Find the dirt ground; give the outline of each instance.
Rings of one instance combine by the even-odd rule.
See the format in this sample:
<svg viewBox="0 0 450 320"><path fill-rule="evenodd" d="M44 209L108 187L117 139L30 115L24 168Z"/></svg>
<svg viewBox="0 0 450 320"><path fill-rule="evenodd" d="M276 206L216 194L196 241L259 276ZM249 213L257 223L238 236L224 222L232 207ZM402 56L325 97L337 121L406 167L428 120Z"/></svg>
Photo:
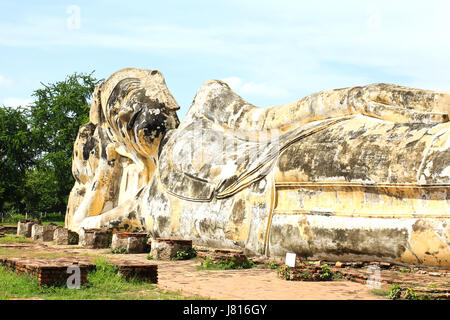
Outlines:
<svg viewBox="0 0 450 320"><path fill-rule="evenodd" d="M8 247L13 256L22 256L45 257L49 259L53 256L69 256L92 260L97 256L102 256L111 260L127 260L158 264L158 287L171 291L177 291L187 296L193 295L205 298L221 300L376 300L385 299L384 297L371 293L369 287L363 284L344 280L325 282L312 282L290 281L283 280L277 277L276 270L259 268L239 270L196 270L200 263L200 259L195 259L183 261L165 261L147 260L147 254L110 254L108 249L80 249L73 246L58 246L50 244L34 243L0 245L0 249Z"/></svg>
<svg viewBox="0 0 450 320"><path fill-rule="evenodd" d="M242 270L196 270L199 261L192 260L188 261L169 262L156 261L159 267L159 286L172 291L180 291L187 294L193 294L220 300L316 300L369 300L382 299L384 298L370 293L370 289L365 285L349 281L315 282L285 281L277 277L276 270L255 268Z"/></svg>

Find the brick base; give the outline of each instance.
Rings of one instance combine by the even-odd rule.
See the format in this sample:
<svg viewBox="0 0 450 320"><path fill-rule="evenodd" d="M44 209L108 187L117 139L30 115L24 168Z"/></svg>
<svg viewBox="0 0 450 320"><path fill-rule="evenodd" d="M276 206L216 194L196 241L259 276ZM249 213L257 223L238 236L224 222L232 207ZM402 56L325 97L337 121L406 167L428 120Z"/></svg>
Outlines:
<svg viewBox="0 0 450 320"><path fill-rule="evenodd" d="M0 265L6 266L6 268L19 274L29 274L37 278L40 285L55 286L66 285L67 280L72 274L67 273L68 267L76 265L80 268L80 284L82 285L87 282L87 273L90 271L95 269L95 265L87 262L83 262L64 259L56 259L52 260L36 259L12 258L0 258Z"/></svg>
<svg viewBox="0 0 450 320"><path fill-rule="evenodd" d="M0 264L10 270L20 274L28 274L38 279L39 285L56 286L66 285L67 281L71 274L67 273L68 267L77 265L80 269L80 285L87 283L87 273L95 270L96 266L87 260L60 258L50 260L25 258L8 258L0 257ZM112 262L118 269L118 273L128 280L132 278L136 278L145 281L156 284L158 281L158 269L157 265L127 261Z"/></svg>

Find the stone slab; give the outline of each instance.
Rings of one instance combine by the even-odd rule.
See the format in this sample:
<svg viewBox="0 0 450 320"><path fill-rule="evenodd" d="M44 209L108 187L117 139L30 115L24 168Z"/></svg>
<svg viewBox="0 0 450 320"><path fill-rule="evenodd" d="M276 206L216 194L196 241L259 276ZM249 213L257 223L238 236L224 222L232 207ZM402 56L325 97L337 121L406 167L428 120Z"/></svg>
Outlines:
<svg viewBox="0 0 450 320"><path fill-rule="evenodd" d="M44 241L51 241L53 240L54 232L55 230L58 226L54 224L46 225L46 226L38 224L33 224L31 230L31 237L33 240Z"/></svg>
<svg viewBox="0 0 450 320"><path fill-rule="evenodd" d="M20 236L27 237L27 238L31 237L32 227L33 225L37 224L41 225L41 221L40 220L26 219L27 220L22 220L18 222L17 231L17 235Z"/></svg>
<svg viewBox="0 0 450 320"><path fill-rule="evenodd" d="M69 229L60 227L60 228L55 229L54 232L53 239L54 237L55 244L62 245L74 245L78 244L79 240L79 236L77 233L70 230Z"/></svg>
<svg viewBox="0 0 450 320"><path fill-rule="evenodd" d="M174 239L169 239L157 238L151 241L151 249L150 253L153 259L162 260L169 260L173 259L177 257L177 252L180 250L187 251L192 249L192 240Z"/></svg>
<svg viewBox="0 0 450 320"><path fill-rule="evenodd" d="M84 248L89 248L93 249L100 248L109 248L111 244L112 240L112 230L96 229L83 229L80 233L79 244Z"/></svg>

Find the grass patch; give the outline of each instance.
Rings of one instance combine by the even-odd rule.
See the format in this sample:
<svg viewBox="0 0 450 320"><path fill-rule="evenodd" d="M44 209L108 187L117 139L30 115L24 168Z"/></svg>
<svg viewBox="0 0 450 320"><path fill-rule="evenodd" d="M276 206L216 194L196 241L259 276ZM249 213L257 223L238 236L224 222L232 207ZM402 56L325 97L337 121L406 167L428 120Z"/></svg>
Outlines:
<svg viewBox="0 0 450 320"><path fill-rule="evenodd" d="M64 227L65 226L65 222L63 221L41 221L42 225L48 225L52 223L52 224L56 224L56 225ZM13 221L11 222L0 222L0 226L9 225L16 225L19 223L14 221Z"/></svg>
<svg viewBox="0 0 450 320"><path fill-rule="evenodd" d="M21 258L19 257L28 258L40 258L47 259L58 258L62 257L73 256L74 254L54 252L46 252L26 250L26 248L4 248L0 247L0 256L6 256L12 258Z"/></svg>
<svg viewBox="0 0 450 320"><path fill-rule="evenodd" d="M56 225L64 227L65 225L64 221L42 221L42 225L46 226L47 225L52 224L56 224Z"/></svg>
<svg viewBox="0 0 450 320"><path fill-rule="evenodd" d="M108 252L106 253L119 254L127 254L127 249L125 247L122 247L118 248L112 249Z"/></svg>
<svg viewBox="0 0 450 320"><path fill-rule="evenodd" d="M272 262L261 264L256 264L256 266L255 267L259 269L267 269L276 270L278 268L278 264L274 261L270 261Z"/></svg>
<svg viewBox="0 0 450 320"><path fill-rule="evenodd" d="M160 300L199 299L199 297L185 297L181 293L164 291L158 288L154 285L137 279L126 280L117 274L117 267L111 264L104 259L97 259L93 261L98 266L96 270L88 274L87 284L78 289L70 289L66 287L55 287L39 286L37 279L27 275L18 275L0 266L0 299L4 300L14 298L29 298L36 297L53 300L139 300L143 299Z"/></svg>
<svg viewBox="0 0 450 320"><path fill-rule="evenodd" d="M0 243L29 243L33 241L31 238L27 238L18 236L13 234L6 234L5 236L0 238Z"/></svg>
<svg viewBox="0 0 450 320"><path fill-rule="evenodd" d="M432 283L427 285L427 289L433 290L437 289L438 286L436 285L438 284Z"/></svg>
<svg viewBox="0 0 450 320"><path fill-rule="evenodd" d="M220 270L241 269L247 269L251 268L255 266L255 263L252 261L247 259L242 261L243 262L238 262L235 257L230 258L232 259L223 259L218 262L214 262L212 259L208 258L205 259L200 266L197 266L197 270Z"/></svg>
<svg viewBox="0 0 450 320"><path fill-rule="evenodd" d="M372 289L370 292L375 295L380 296L386 297L388 295L389 291L385 289Z"/></svg>
<svg viewBox="0 0 450 320"><path fill-rule="evenodd" d="M386 297L392 300L439 300L443 298L439 298L437 295L429 294L417 294L414 288L411 288L413 287L403 289L398 285L395 284L390 286L389 290L386 295Z"/></svg>
<svg viewBox="0 0 450 320"><path fill-rule="evenodd" d="M44 251L46 250L41 251L37 250L33 247L26 248L4 247L0 247L0 256L4 256L13 258L17 258L21 257L26 258L36 258L49 259L67 257L81 256L90 257L99 257L102 255L98 254L85 252L82 253L74 252L73 253L72 248L66 249L63 251Z"/></svg>

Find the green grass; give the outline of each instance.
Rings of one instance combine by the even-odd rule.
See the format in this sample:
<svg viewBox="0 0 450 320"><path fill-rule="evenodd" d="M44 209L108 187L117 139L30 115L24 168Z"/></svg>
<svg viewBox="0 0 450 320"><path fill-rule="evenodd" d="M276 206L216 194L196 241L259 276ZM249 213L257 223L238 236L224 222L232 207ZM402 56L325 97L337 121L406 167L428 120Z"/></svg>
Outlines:
<svg viewBox="0 0 450 320"><path fill-rule="evenodd" d="M211 258L206 258L200 266L197 266L197 270L219 270L242 269L247 269L255 267L255 265L252 261L247 259L241 263L238 263L234 257L230 259L224 259L218 262L214 262Z"/></svg>
<svg viewBox="0 0 450 320"><path fill-rule="evenodd" d="M387 296L389 292L388 290L384 289L372 289L370 292L375 295L380 296L387 297Z"/></svg>
<svg viewBox="0 0 450 320"><path fill-rule="evenodd" d="M432 290L437 289L438 286L436 285L438 284L432 283L427 285L427 289L428 289Z"/></svg>
<svg viewBox="0 0 450 320"><path fill-rule="evenodd" d="M0 247L0 256L4 256L14 258L20 257L31 258L38 258L47 259L67 257L82 256L92 258L98 258L103 256L97 253L92 253L86 252L80 253L71 251L78 248L67 248L62 251L45 251L33 250L32 247L28 248L6 247Z"/></svg>
<svg viewBox="0 0 450 320"><path fill-rule="evenodd" d="M121 248L112 249L106 252L106 253L117 254L127 254L127 249L124 247L119 247Z"/></svg>
<svg viewBox="0 0 450 320"><path fill-rule="evenodd" d="M117 274L115 266L102 259L93 260L97 267L96 270L88 274L88 283L79 289L70 289L65 286L55 287L39 286L37 279L27 275L17 275L0 265L0 300L5 300L13 298L20 298L24 299L29 298L36 297L53 300L139 300L143 299L160 300L200 299L198 297L187 297L177 292L171 292L163 291L153 284L147 283L136 279L126 280Z"/></svg>
<svg viewBox="0 0 450 320"><path fill-rule="evenodd" d="M261 264L255 264L255 268L260 269L267 269L276 270L278 267L277 263L274 261L270 261L272 262Z"/></svg>
<svg viewBox="0 0 450 320"><path fill-rule="evenodd" d="M56 225L64 227L65 225L64 221L42 221L42 225L49 225L51 223L56 224Z"/></svg>
<svg viewBox="0 0 450 320"><path fill-rule="evenodd" d="M0 238L0 243L29 243L33 241L31 238L27 238L18 236L13 234L6 234L5 236Z"/></svg>
<svg viewBox="0 0 450 320"><path fill-rule="evenodd" d="M63 226L64 228L65 224L64 221L42 221L42 225L49 225L51 223L55 224L59 226ZM14 221L12 222L0 222L0 226L9 225L17 225L18 222L14 222Z"/></svg>
<svg viewBox="0 0 450 320"><path fill-rule="evenodd" d="M390 286L389 290L387 293L386 297L392 300L438 300L442 299L440 298L436 295L430 294L417 294L414 288L410 287L410 288L403 289L398 285L394 285L396 284Z"/></svg>

